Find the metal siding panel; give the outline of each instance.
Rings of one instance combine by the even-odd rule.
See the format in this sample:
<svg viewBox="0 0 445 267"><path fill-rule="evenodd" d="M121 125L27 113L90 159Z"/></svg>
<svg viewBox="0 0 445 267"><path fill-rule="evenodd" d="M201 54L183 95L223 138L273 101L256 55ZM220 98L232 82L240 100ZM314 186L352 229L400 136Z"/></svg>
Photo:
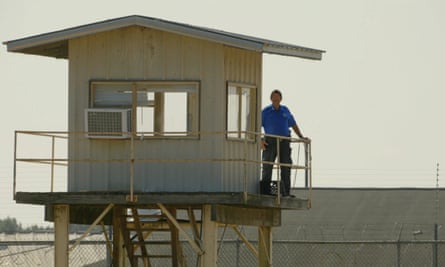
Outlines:
<svg viewBox="0 0 445 267"><path fill-rule="evenodd" d="M79 113L83 111L81 108L84 102L82 99L86 95L81 91L85 86L85 77L88 77L89 69L84 67L89 65L88 58L85 54L89 46L88 40L85 38L80 38L78 39L70 40L69 51L70 60L69 61L69 74L68 103L68 130L71 132L76 132L83 131L83 126L80 128L83 122L83 116L79 116ZM90 171L87 165L73 162L69 162L68 167L68 191L76 191L89 190L90 186ZM89 149L89 143L80 135L71 135L69 141L68 155L69 159L85 158L88 157Z"/></svg>
<svg viewBox="0 0 445 267"><path fill-rule="evenodd" d="M144 54L140 55L141 59L143 59L144 69L144 73L143 77L146 79L159 79L162 77L165 63L163 60L163 55L164 51L163 46L163 33L159 31L151 29L144 29L142 35L143 40Z"/></svg>
<svg viewBox="0 0 445 267"><path fill-rule="evenodd" d="M171 79L182 80L182 65L183 67L182 60L182 43L181 36L168 33L163 33L163 47L164 51L163 56L164 56L163 61L165 62L163 71L164 73L163 79Z"/></svg>
<svg viewBox="0 0 445 267"><path fill-rule="evenodd" d="M203 41L198 40L193 38L183 37L182 39L183 43L182 48L182 77L187 80L200 80L201 78L200 74L202 71L202 53Z"/></svg>
<svg viewBox="0 0 445 267"><path fill-rule="evenodd" d="M225 47L225 76L227 81L230 81L256 85L257 89L257 96L260 91L261 79L261 66L257 63L261 61L261 54L250 51L240 49L231 47ZM225 164L223 175L225 183L224 188L227 190L243 191L244 168L245 167L243 163L232 164ZM224 158L244 158L245 143L238 141L230 141L226 140ZM257 165L250 163L247 166L247 188L248 192L256 192L259 178L259 169ZM260 156L258 143L251 143L250 141L247 145L247 151L248 159L260 161ZM257 106L261 103L259 98L256 96ZM258 122L259 113L257 109L256 117ZM257 130L259 133L258 123L257 121ZM225 100L227 96L225 92L224 98Z"/></svg>
<svg viewBox="0 0 445 267"><path fill-rule="evenodd" d="M145 32L143 27L130 27L125 29L125 40L123 40L125 44L128 56L126 60L126 66L127 64L126 73L126 78L131 79L142 79L144 76L144 65L145 65L143 56L145 52L144 43L144 36Z"/></svg>
<svg viewBox="0 0 445 267"><path fill-rule="evenodd" d="M225 58L225 46L184 37L180 38L174 36L162 37L162 32L144 29L140 38L132 30L126 33L111 32L97 36L86 37L78 48L74 45L73 50L87 48L87 52L76 51L78 59L73 61L70 80L75 79L70 84L70 103L76 110L75 115L88 106L88 82L90 78L122 79L122 72L132 62L125 63L123 55L128 54L132 48L143 52L143 64L139 63L124 75L131 77L143 76L147 79L160 79L167 77L174 79L201 79L201 117L200 124L202 132L223 131L225 127L226 94L225 81L235 75L241 75L237 72L242 68L246 78L239 78L253 84L259 84L261 79L261 67L252 62L262 56L258 53L245 54L243 61L237 62L236 57ZM240 163L150 163L136 163L135 176L135 190L150 191L182 191L186 192L207 191L211 192L232 191L242 191L242 183L239 178L243 173ZM187 158L223 158L240 157L244 152L231 142L226 141L225 136L212 136L202 135L199 140L136 140L137 158L170 158L174 157ZM70 172L70 179L74 181L70 190L129 190L129 166L124 164L113 166L108 163L102 163L85 169L84 164L78 164L75 172ZM129 155L129 141L107 141L100 144L95 140L91 140L81 137L77 140L75 157L79 158L92 156L105 159L122 158ZM255 190L258 168L249 168L249 191ZM168 49L179 49L173 56L164 56L167 52L165 42L178 42L182 44L170 44ZM144 49L124 44L130 40L138 41L138 37L144 45ZM74 131L83 131L83 115L74 125ZM257 145L252 144L249 153L254 157L258 152ZM224 65L224 59L231 59L235 65L230 68ZM246 52L239 50L232 50L234 55ZM70 121L76 120L76 116L70 115ZM163 67L170 66L179 64L179 67ZM86 65L90 67L85 70L81 69ZM132 60L138 60L134 54ZM251 70L253 64L256 70ZM231 152L226 151L229 147ZM127 33L131 33L128 38Z"/></svg>

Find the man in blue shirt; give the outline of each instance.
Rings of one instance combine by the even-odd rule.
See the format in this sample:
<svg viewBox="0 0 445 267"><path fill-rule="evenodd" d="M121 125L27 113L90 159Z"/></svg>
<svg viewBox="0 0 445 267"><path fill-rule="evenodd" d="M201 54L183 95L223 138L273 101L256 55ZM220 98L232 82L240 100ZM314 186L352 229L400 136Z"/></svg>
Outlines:
<svg viewBox="0 0 445 267"><path fill-rule="evenodd" d="M261 147L263 151L262 160L266 162L274 162L277 156L277 137L290 137L291 133L290 128L292 128L299 138L303 139L307 142L311 141L303 136L293 116L287 107L280 104L283 96L279 90L274 90L271 94L270 98L272 103L264 108L262 111L262 126L266 135L262 140ZM264 163L263 164L261 187L261 194L271 194L271 182L273 165ZM292 164L290 143L290 139L279 139L279 163ZM290 174L291 168L287 166L280 166L281 176L281 192L284 198L288 196L293 197L290 193ZM268 135L275 135L273 136L266 136Z"/></svg>

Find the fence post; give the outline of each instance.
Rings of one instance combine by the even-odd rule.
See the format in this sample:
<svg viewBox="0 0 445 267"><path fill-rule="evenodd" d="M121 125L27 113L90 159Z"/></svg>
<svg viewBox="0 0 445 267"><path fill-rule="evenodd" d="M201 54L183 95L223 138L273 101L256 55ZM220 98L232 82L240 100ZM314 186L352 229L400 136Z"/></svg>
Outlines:
<svg viewBox="0 0 445 267"><path fill-rule="evenodd" d="M433 252L433 266L437 267L438 265L438 232L438 225L436 222L434 225L434 235Z"/></svg>
<svg viewBox="0 0 445 267"><path fill-rule="evenodd" d="M234 266L239 267L240 265L240 245L241 241L238 239L236 239L236 265Z"/></svg>

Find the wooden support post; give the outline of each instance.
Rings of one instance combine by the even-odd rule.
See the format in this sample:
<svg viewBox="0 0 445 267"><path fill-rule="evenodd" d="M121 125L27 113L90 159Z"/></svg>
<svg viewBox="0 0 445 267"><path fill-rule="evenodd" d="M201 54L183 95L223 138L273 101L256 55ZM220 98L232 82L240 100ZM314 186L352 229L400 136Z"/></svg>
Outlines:
<svg viewBox="0 0 445 267"><path fill-rule="evenodd" d="M212 210L210 205L203 205L202 210L202 230L203 228L202 238L204 253L201 257L201 267L208 266L216 266L217 260L217 232L218 228L217 223L211 220L211 210Z"/></svg>
<svg viewBox="0 0 445 267"><path fill-rule="evenodd" d="M69 228L68 230L69 222L69 205L54 205L54 228L55 240L54 244L55 248L55 266L62 267L69 267L69 255L68 251L69 237Z"/></svg>
<svg viewBox="0 0 445 267"><path fill-rule="evenodd" d="M171 242L172 262L172 267L174 267L185 266L183 257L182 250L179 239L179 232L178 230L172 222L168 221L170 229L171 235ZM177 212L175 208L170 208L168 209L170 213L170 214L176 218L177 214Z"/></svg>
<svg viewBox="0 0 445 267"><path fill-rule="evenodd" d="M268 226L259 226L258 229L258 245L259 249L258 250L259 254L258 261L258 266L261 267L271 267L272 265L272 228Z"/></svg>
<svg viewBox="0 0 445 267"><path fill-rule="evenodd" d="M113 251L112 262L113 262L112 266L119 267L126 267L127 263L126 256L124 248L124 239L122 229L122 224L126 224L123 220L123 208L118 206L117 208L116 205L113 209L113 248L112 253Z"/></svg>

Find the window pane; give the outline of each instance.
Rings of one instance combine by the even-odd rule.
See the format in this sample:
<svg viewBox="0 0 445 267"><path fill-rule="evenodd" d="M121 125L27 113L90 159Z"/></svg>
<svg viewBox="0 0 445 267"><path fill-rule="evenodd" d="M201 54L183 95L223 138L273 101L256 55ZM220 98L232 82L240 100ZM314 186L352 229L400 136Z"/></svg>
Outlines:
<svg viewBox="0 0 445 267"><path fill-rule="evenodd" d="M95 86L94 103L94 107L132 107L132 89L131 84L103 84Z"/></svg>
<svg viewBox="0 0 445 267"><path fill-rule="evenodd" d="M145 133L139 135L148 135L153 136L152 132L154 131L153 119L154 115L154 111L153 107L141 106L137 108L136 120L137 128L136 127L138 133L143 132Z"/></svg>
<svg viewBox="0 0 445 267"><path fill-rule="evenodd" d="M240 131L249 131L250 119L250 93L251 89L249 88L242 88L241 95L241 112L240 117L241 123L241 127ZM245 133L241 133L240 137L245 139Z"/></svg>
<svg viewBox="0 0 445 267"><path fill-rule="evenodd" d="M228 94L227 115L227 129L229 132L231 131L239 131L239 97L237 92L237 88L234 86L229 86L228 90ZM238 137L238 133L228 133L228 137Z"/></svg>
<svg viewBox="0 0 445 267"><path fill-rule="evenodd" d="M226 136L229 138L239 138L243 139L246 138L250 139L254 139L255 135L253 134L246 134L246 132L254 132L255 130L256 96L255 87L245 87L241 85L229 84L227 91L227 131L236 131L236 133L231 133Z"/></svg>
<svg viewBox="0 0 445 267"><path fill-rule="evenodd" d="M164 132L180 132L176 134L169 133L165 135L186 135L187 127L187 93L183 92L181 93L165 93L165 99L164 128Z"/></svg>

